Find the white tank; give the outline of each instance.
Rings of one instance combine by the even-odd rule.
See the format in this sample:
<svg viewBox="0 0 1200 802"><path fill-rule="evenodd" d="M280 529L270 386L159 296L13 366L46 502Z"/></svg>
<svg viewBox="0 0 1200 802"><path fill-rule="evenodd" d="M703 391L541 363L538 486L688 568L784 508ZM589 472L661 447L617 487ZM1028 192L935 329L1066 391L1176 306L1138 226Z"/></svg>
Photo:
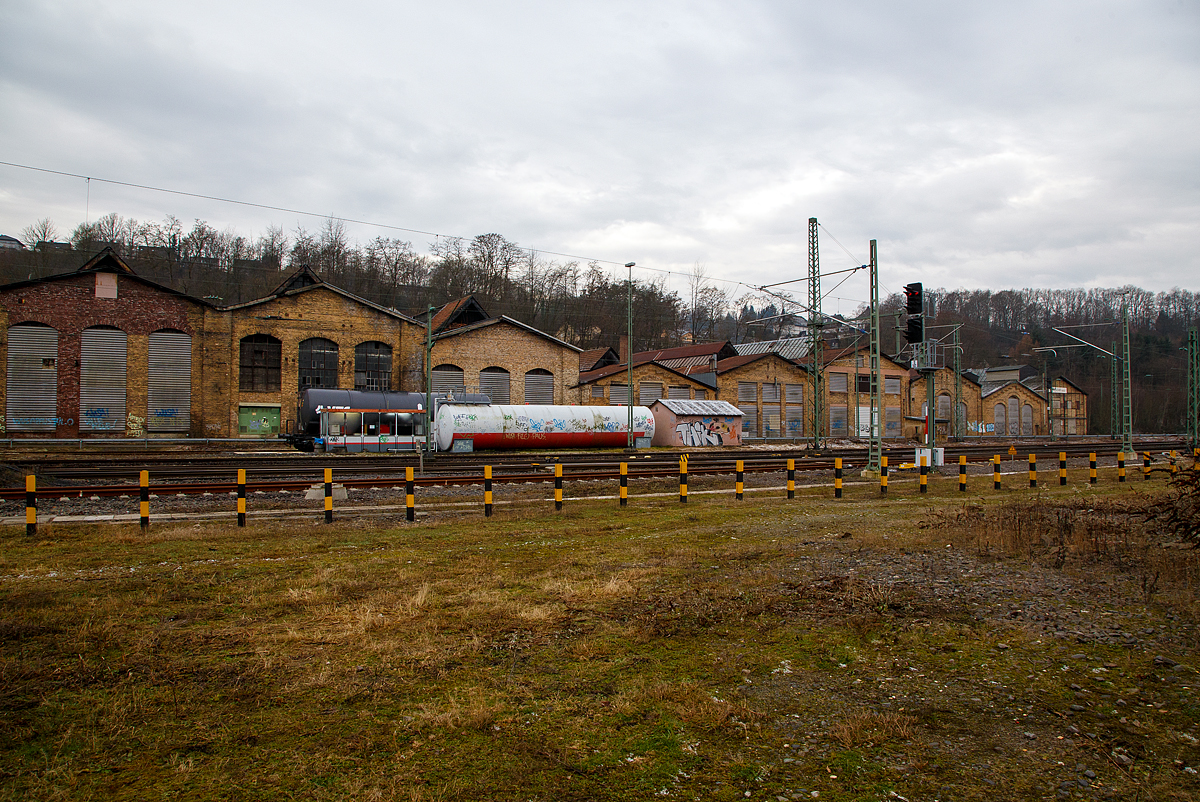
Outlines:
<svg viewBox="0 0 1200 802"><path fill-rule="evenodd" d="M512 405L461 405L449 403L441 405L437 413L435 427L435 440L438 451L449 451L455 439L472 438L474 449L623 447L627 445L628 409L624 406ZM649 407L635 406L633 410L634 437L653 437L655 425L654 418Z"/></svg>

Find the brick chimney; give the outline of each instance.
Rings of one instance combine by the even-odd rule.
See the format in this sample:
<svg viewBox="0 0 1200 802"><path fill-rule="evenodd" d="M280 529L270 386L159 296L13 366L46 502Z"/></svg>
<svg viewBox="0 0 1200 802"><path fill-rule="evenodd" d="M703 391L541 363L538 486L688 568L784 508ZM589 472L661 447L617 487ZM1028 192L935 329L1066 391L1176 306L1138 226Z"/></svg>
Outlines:
<svg viewBox="0 0 1200 802"><path fill-rule="evenodd" d="M626 364L629 359L629 340L627 335L621 335L619 339L619 356L621 364Z"/></svg>

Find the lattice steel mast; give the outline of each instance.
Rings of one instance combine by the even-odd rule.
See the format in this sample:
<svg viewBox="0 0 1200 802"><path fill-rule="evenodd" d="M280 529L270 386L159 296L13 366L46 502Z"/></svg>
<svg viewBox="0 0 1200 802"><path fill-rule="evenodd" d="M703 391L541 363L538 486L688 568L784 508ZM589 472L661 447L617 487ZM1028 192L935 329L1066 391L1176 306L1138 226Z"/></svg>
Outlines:
<svg viewBox="0 0 1200 802"><path fill-rule="evenodd" d="M867 470L879 474L882 451L882 416L880 371L881 365L881 339L879 307L879 290L877 248L877 241L873 239L870 242L870 407L869 417L870 435L869 457Z"/></svg>
<svg viewBox="0 0 1200 802"><path fill-rule="evenodd" d="M818 218L809 218L808 241L809 292L808 315L811 359L811 368L813 403L812 432L812 448L820 449L823 417L822 410L823 405L821 352L821 331L822 325L820 279L818 240Z"/></svg>

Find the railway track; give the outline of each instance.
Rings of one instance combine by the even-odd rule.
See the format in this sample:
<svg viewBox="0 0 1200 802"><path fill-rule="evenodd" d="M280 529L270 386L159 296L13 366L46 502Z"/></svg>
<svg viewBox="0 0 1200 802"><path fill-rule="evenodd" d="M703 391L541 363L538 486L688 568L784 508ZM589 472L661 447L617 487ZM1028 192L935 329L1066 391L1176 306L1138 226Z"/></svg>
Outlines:
<svg viewBox="0 0 1200 802"><path fill-rule="evenodd" d="M237 468L246 468L248 491L304 490L322 481L324 468L333 469L337 483L354 488L402 486L407 468L416 467L417 461L367 455L296 455L278 461L246 459L246 455L196 462L164 461L155 466L152 460L116 465L44 465L37 471L42 477L70 481L80 478L120 480L137 478L140 470L149 470L153 493L193 495L235 492ZM484 464L491 465L496 483L528 483L552 481L555 464L562 464L564 481L618 480L620 461L628 462L630 479L677 477L680 452L629 455L620 453L570 452L563 454L493 454L445 455L427 461L425 472L413 478L417 487L482 484ZM745 473L785 472L789 459L794 459L797 472L833 470L837 456L843 460L842 468L850 473L865 467L868 455L861 449L826 452L818 456L800 451L765 453L762 449L689 453L688 472L692 476L733 474L740 460ZM1039 454L1040 461L1056 461L1060 451L1076 457L1093 452L1110 459L1120 447L1095 443L1057 444L1049 448L1021 442L1014 455L998 447L1009 443L991 443L979 446L946 447L946 464L955 463L961 454L971 463L986 463L996 454L1023 463L1029 453ZM74 497L137 495L140 486L115 481L105 484L47 484L38 489L43 495ZM1139 441L1139 451L1159 453L1183 445L1180 440ZM893 467L912 457L912 448L884 450ZM0 499L24 499L24 487L0 488Z"/></svg>

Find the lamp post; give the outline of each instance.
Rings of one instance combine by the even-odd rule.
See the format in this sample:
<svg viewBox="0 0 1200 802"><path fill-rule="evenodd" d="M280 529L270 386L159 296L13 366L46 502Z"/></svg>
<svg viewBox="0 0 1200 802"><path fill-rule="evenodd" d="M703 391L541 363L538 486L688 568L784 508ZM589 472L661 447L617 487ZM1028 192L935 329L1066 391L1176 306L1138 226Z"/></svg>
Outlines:
<svg viewBox="0 0 1200 802"><path fill-rule="evenodd" d="M632 352L633 343L632 338L632 269L637 263L630 262L625 265L628 270L627 293L627 396L626 400L627 412L627 448L632 449L634 445L632 397L633 397Z"/></svg>

